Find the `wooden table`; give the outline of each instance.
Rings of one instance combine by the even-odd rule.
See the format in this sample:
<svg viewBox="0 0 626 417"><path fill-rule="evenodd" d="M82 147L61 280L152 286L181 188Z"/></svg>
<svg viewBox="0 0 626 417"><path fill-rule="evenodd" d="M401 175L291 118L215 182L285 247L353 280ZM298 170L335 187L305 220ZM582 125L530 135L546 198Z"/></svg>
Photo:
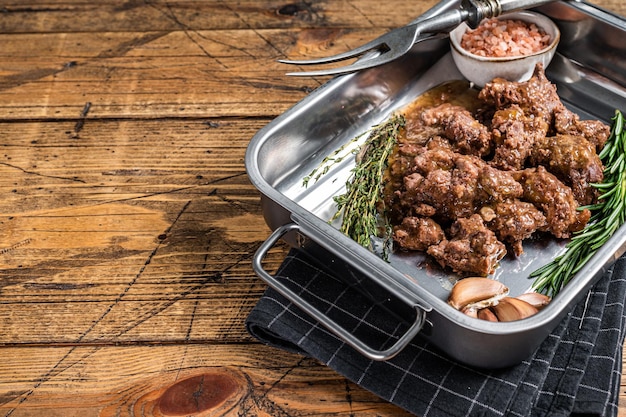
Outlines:
<svg viewBox="0 0 626 417"><path fill-rule="evenodd" d="M0 412L7 416L257 415L262 416L400 416L406 414L314 361L265 347L246 334L243 321L266 287L251 269L251 255L270 232L261 215L258 193L247 179L243 159L246 146L255 132L327 80L284 77L285 68L276 58L330 54L354 47L424 12L434 1L363 0L306 2L185 0L155 1L5 0L0 2L0 275ZM598 4L625 16L626 5L620 0L596 0ZM278 246L269 255L269 268L279 265L287 248Z"/></svg>

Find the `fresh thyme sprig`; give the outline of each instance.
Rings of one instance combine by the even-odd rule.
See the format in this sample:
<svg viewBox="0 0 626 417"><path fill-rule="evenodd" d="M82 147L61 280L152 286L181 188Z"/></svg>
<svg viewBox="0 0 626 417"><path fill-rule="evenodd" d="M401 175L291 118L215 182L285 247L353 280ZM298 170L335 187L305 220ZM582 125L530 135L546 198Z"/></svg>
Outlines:
<svg viewBox="0 0 626 417"><path fill-rule="evenodd" d="M323 175L327 174L330 169L330 167L341 162L349 155L353 155L356 151L350 152L348 154L344 154L348 147L359 140L363 136L369 132L367 131L362 134L357 136L336 150L330 155L326 156L316 168L308 175L303 178L303 186L306 188L311 180L317 182Z"/></svg>
<svg viewBox="0 0 626 417"><path fill-rule="evenodd" d="M386 171L389 157L392 153L397 141L399 131L405 126L405 118L401 115L393 115L387 120L354 139L350 143L368 133L366 141L353 152L356 158L356 164L346 182L346 192L333 198L338 207L330 222L342 217L340 231L368 249L373 250L373 237L380 235L381 219L385 230L383 235L385 239L382 256L387 260L390 234L390 226L384 214L383 195ZM344 146L322 161L319 167L303 180L305 187L311 179L317 180L328 171L330 165L340 162L345 156L341 155L345 147Z"/></svg>
<svg viewBox="0 0 626 417"><path fill-rule="evenodd" d="M592 216L584 229L573 236L566 246L565 252L543 267L531 273L530 277L534 278L533 287L536 291L553 296L557 294L626 220L626 127L624 121L624 115L617 109L612 120L611 133L599 156L605 166L603 182L591 185L602 192L596 204L583 207L591 210Z"/></svg>

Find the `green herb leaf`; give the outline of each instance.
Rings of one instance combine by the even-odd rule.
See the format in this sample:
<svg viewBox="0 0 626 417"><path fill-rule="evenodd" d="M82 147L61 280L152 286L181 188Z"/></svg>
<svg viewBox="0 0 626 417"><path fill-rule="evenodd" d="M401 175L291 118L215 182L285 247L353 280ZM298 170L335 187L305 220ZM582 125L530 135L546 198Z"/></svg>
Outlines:
<svg viewBox="0 0 626 417"><path fill-rule="evenodd" d="M405 118L401 115L394 115L385 121L357 137L324 160L320 166L303 179L305 187L311 179L317 180L328 171L329 165L344 157L337 157L345 148L349 144L353 143L364 135L369 133L368 139L355 151L356 157L356 166L352 169L350 177L346 182L346 192L333 198L337 206L337 210L330 222L342 216L340 231L368 249L373 250L373 238L377 236L383 238L383 258L387 260L391 241L391 227L385 214L383 194L385 176L389 158L395 147L400 130L405 126Z"/></svg>

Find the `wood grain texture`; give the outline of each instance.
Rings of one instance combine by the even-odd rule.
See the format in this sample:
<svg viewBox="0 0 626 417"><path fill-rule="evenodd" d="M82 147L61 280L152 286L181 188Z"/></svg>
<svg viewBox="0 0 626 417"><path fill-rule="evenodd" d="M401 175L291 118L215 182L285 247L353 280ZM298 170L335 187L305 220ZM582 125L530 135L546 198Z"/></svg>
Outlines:
<svg viewBox="0 0 626 417"><path fill-rule="evenodd" d="M242 345L179 344L170 346L75 346L47 348L35 347L7 348L4 353L12 360L2 366L20 365L20 381L0 382L3 394L0 412L13 415L28 416L50 415L69 416L99 415L104 417L115 416L236 415L273 417L284 416L356 415L361 416L409 416L400 410L365 391L312 360L289 354L276 355L275 351L265 347Z"/></svg>
<svg viewBox="0 0 626 417"><path fill-rule="evenodd" d="M259 195L247 178L243 159L248 142L257 131L327 80L284 77L285 68L276 59L326 55L352 48L412 19L434 4L434 0L414 2L365 0L301 2L250 1L159 1L13 0L0 3L0 274L0 414L8 416L254 416L405 416L404 412L365 391L315 361L265 347L249 336L243 322L266 287L251 269L252 254L270 232L262 216ZM277 268L288 248L280 244L268 254L267 267ZM620 0L599 0L595 3L626 16L626 7ZM622 395L621 414L626 415L626 395Z"/></svg>

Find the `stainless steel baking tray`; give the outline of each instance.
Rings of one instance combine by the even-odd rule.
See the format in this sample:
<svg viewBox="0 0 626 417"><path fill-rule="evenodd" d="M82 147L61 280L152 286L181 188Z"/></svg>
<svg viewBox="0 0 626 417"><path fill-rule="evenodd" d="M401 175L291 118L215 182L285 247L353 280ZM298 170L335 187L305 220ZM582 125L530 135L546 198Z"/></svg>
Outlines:
<svg viewBox="0 0 626 417"><path fill-rule="evenodd" d="M388 263L336 230L338 225L328 223L335 210L333 196L341 193L353 163L348 160L334 167L316 183L304 188L302 181L326 156L412 101L423 92L445 81L462 78L450 58L447 38L418 44L405 57L384 66L332 79L258 132L252 139L247 150L245 161L250 180L260 191L263 211L267 224L275 231L259 249L252 263L257 274L326 327L364 355L377 360L386 360L397 353L418 334L429 339L456 360L478 367L496 368L516 364L530 355L568 312L571 305L581 299L595 282L626 249L626 228L622 227L599 251L546 308L530 318L510 323L492 323L467 317L445 303L455 277L444 272L419 267L420 255L393 254ZM624 19L584 2L563 1L549 4L535 10L548 16L560 26L562 38L556 57L547 69L546 75L555 83L563 103L583 118L599 119L609 123L615 109L626 110L626 23ZM366 276L357 286L372 296L372 302L385 303L393 310L400 311L412 323L402 338L389 348L381 351L366 345L288 289L263 268L262 261L267 252L280 238L302 248L322 263L346 276ZM528 274L553 259L563 250L564 241L551 240L525 243L525 254L518 258L506 257L494 277L509 286L512 296L530 290L532 282Z"/></svg>

